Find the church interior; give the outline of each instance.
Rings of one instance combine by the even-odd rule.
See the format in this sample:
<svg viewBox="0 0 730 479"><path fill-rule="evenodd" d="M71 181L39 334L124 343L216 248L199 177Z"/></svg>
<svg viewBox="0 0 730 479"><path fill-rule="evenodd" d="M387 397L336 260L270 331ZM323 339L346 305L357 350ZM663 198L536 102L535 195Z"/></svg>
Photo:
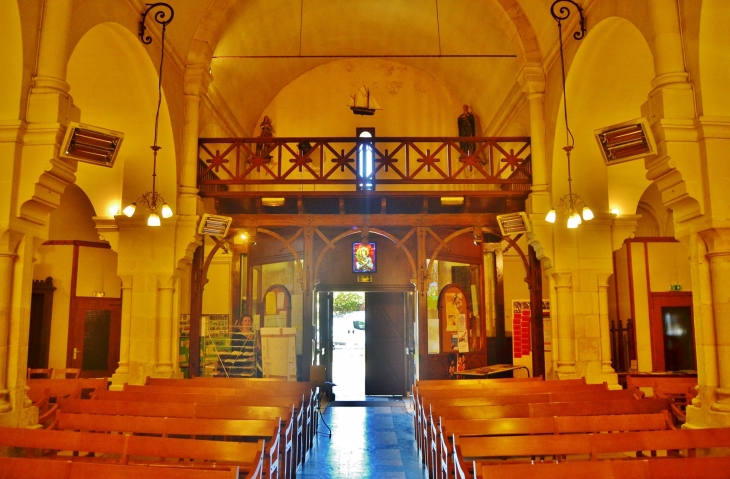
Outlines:
<svg viewBox="0 0 730 479"><path fill-rule="evenodd" d="M413 420L411 441L430 477L441 476L418 407L420 399L441 400L426 385L512 381L550 385L541 394L571 396L570 383L625 395L638 380L674 379L683 383L680 430L730 427L730 203L723 192L730 184L730 29L730 3L725 0L370 0L174 0L146 5L142 0L8 0L1 3L0 155L9 170L0 192L0 427L28 431L55 425L69 394L86 398L90 382L55 395L33 381L67 381L65 369L79 381L103 381L93 398L196 383L201 402L206 380L269 380L318 386L310 402L338 404L331 386L348 379L364 390L362 400L402 397ZM323 426L312 408L310 434L275 477L293 477ZM364 361L334 380L343 347ZM662 394L643 388L644 401ZM325 477L305 467L301 477Z"/></svg>

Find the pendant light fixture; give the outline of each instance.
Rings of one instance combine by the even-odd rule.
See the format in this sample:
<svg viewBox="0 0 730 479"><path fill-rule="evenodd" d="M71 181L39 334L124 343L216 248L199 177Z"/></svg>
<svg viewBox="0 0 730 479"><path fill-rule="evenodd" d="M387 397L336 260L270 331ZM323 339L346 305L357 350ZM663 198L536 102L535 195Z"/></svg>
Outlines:
<svg viewBox="0 0 730 479"><path fill-rule="evenodd" d="M155 3L150 5L143 14L139 26L139 36L143 44L148 44L152 43L152 38L145 34L146 29L145 22L147 14L154 9L158 9L154 15L154 20L162 26L161 35L161 51L158 81L158 98L154 130L154 141L152 146L153 156L152 190L143 194L140 198L123 209L123 213L128 217L134 216L137 205L144 205L150 212L147 222L147 226L161 226L160 216L165 219L173 216L173 211L156 189L156 172L157 154L161 147L158 144L158 132L162 93L161 87L162 83L164 56L165 34L167 25L171 22L174 16L174 9L166 3Z"/></svg>
<svg viewBox="0 0 730 479"><path fill-rule="evenodd" d="M568 179L568 194L561 197L547 214L545 218L546 222L555 223L557 216L557 209L568 216L567 227L571 229L577 228L584 220L588 221L594 218L594 214L581 197L572 192L572 185L570 156L574 146L574 138L569 128L567 102L565 68L562 35L562 21L566 20L570 15L569 5L573 5L577 10L580 17L580 30L573 33L573 38L577 40L583 39L586 33L585 20L582 9L574 0L556 0L551 7L551 15L557 21L559 37L559 46L562 80L565 125L566 133L566 146L562 148L566 152Z"/></svg>

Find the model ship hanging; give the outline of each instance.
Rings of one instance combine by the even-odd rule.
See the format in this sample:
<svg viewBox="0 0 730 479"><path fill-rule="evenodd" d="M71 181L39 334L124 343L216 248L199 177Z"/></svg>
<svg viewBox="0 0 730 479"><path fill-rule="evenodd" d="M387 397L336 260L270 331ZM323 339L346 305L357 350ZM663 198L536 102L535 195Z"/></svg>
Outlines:
<svg viewBox="0 0 730 479"><path fill-rule="evenodd" d="M369 90L363 85L355 94L350 96L349 106L354 114L372 116L376 110L382 110L382 109L375 99L371 95Z"/></svg>

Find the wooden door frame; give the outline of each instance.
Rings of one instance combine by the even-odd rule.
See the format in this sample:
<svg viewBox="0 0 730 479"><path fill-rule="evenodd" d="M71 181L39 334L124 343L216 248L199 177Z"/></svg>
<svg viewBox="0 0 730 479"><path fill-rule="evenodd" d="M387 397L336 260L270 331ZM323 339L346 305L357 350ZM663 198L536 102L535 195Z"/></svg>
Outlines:
<svg viewBox="0 0 730 479"><path fill-rule="evenodd" d="M69 326L69 330L73 330L75 336L69 339L69 344L71 352L70 358L67 358L67 367L72 368L78 368L81 370L80 377L101 377L99 370L83 371L83 348L85 328L74 327L80 320L81 307L85 301L92 301L101 303L100 309L107 308L111 311L109 338L109 356L107 362L108 366L107 373L113 373L119 361L120 355L121 319L121 307L122 299L109 297L76 297L76 308L74 317L70 317ZM73 344L80 344L81 356L75 360L73 358ZM103 376L107 376L106 372Z"/></svg>
<svg viewBox="0 0 730 479"><path fill-rule="evenodd" d="M694 317L692 298L692 292L678 291L680 292L655 292L649 293L649 317L652 360L652 371L666 371L664 352L664 338L663 321L661 315L661 310L662 306L678 306L680 307L689 306L692 322L692 344L695 345ZM695 359L695 366L697 363L696 352L696 348L691 349Z"/></svg>

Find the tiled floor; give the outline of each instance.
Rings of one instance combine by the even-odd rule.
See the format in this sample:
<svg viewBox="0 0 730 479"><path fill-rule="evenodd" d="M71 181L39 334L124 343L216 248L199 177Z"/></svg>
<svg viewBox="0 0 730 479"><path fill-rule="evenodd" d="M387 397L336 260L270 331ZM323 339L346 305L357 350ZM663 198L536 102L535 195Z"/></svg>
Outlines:
<svg viewBox="0 0 730 479"><path fill-rule="evenodd" d="M344 479L349 478L366 479L370 478L385 479L424 479L428 477L425 469L421 464L414 439L412 416L402 400L389 401L393 406L365 407L328 407L325 411L323 417L332 430L332 438L327 437L327 429L320 420L318 436L304 466L298 472L297 477L303 479Z"/></svg>

